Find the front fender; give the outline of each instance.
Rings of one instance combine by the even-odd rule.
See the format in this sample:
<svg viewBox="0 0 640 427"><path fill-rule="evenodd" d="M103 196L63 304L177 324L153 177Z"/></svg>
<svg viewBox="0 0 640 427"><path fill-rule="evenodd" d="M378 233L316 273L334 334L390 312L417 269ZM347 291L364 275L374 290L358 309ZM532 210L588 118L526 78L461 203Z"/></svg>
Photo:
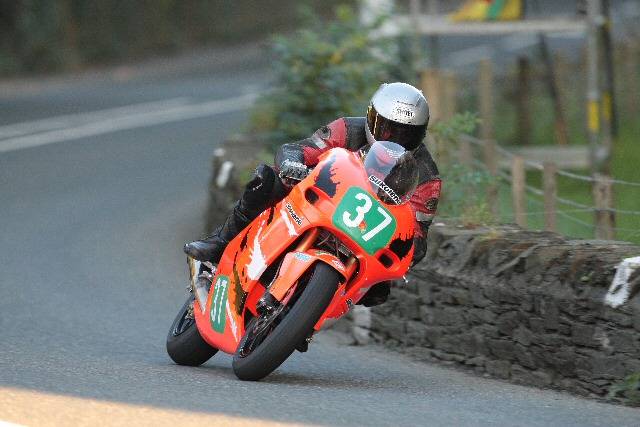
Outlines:
<svg viewBox="0 0 640 427"><path fill-rule="evenodd" d="M302 253L297 251L288 253L285 257L283 261L278 275L269 289L269 293L279 301L282 301L289 290L296 285L299 279L311 266L317 262L324 262L336 270L344 278L346 278L346 268L339 258L325 251L314 249L310 249Z"/></svg>

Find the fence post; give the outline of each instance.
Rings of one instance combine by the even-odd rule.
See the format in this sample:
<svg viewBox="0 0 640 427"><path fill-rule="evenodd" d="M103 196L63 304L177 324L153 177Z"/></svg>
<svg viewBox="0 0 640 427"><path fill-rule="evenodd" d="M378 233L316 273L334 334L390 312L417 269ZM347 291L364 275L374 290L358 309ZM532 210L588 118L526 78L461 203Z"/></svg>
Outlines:
<svg viewBox="0 0 640 427"><path fill-rule="evenodd" d="M524 145L529 145L531 136L531 116L529 103L530 95L530 64L528 58L523 56L518 58L518 74L517 97L518 131L518 138L517 143Z"/></svg>
<svg viewBox="0 0 640 427"><path fill-rule="evenodd" d="M556 177L557 175L557 165L552 162L543 162L543 180L544 202L544 216L545 230L555 232L557 231L556 207L557 187Z"/></svg>
<svg viewBox="0 0 640 427"><path fill-rule="evenodd" d="M483 144L484 154L484 160L487 170L492 177L497 178L497 170L498 166L497 161L497 152L494 140L485 140ZM489 209L494 219L499 219L498 190L498 186L497 181L490 184L487 189L487 200L489 205Z"/></svg>
<svg viewBox="0 0 640 427"><path fill-rule="evenodd" d="M609 169L606 162L610 154L606 151L608 147L604 147L601 132L601 112L600 110L602 97L600 88L601 72L600 74L601 52L599 44L599 32L602 19L601 0L587 0L587 15L588 25L586 43L587 100L587 104L586 108L587 116L587 131L590 148L590 160L592 173Z"/></svg>
<svg viewBox="0 0 640 427"><path fill-rule="evenodd" d="M424 69L421 74L421 88L429 104L431 119L432 123L443 118L443 88L440 70L432 69Z"/></svg>
<svg viewBox="0 0 640 427"><path fill-rule="evenodd" d="M517 155L512 157L512 192L514 216L516 224L524 228L528 227L527 226L526 197L525 193L526 177L524 158Z"/></svg>
<svg viewBox="0 0 640 427"><path fill-rule="evenodd" d="M479 77L478 81L479 87L478 93L479 99L479 109L481 122L480 125L480 138L486 141L494 139L493 119L494 115L493 84L493 73L491 61L490 59L484 59L480 62L479 69Z"/></svg>
<svg viewBox="0 0 640 427"><path fill-rule="evenodd" d="M615 213L613 210L613 185L610 176L595 173L594 176L593 194L594 202L596 208L595 213L595 237L598 239L613 240L615 237L614 231L615 221Z"/></svg>
<svg viewBox="0 0 640 427"><path fill-rule="evenodd" d="M478 90L480 119L480 137L484 144L484 160L488 171L493 177L497 177L497 152L494 139L493 119L494 113L493 88L493 73L491 60L487 58L480 62L478 73ZM491 184L487 190L487 195L489 207L493 217L497 219L499 215L498 196L498 188L497 184Z"/></svg>

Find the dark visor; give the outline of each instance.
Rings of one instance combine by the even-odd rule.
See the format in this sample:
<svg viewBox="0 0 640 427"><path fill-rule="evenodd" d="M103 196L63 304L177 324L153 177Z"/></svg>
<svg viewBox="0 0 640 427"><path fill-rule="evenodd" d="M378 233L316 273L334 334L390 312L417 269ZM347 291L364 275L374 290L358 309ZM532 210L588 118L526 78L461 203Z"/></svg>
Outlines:
<svg viewBox="0 0 640 427"><path fill-rule="evenodd" d="M368 112L368 121L371 125L370 130L376 141L392 141L402 146L408 150L413 150L421 143L425 136L426 131L424 125L414 125L402 124L385 118L378 114L374 107L370 106Z"/></svg>

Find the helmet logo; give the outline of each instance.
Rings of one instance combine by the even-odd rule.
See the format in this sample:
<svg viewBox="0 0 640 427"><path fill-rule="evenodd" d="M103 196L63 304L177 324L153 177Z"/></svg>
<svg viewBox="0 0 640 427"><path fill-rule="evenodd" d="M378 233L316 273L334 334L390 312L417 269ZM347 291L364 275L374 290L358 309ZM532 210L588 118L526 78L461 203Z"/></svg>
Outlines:
<svg viewBox="0 0 640 427"><path fill-rule="evenodd" d="M413 119L415 115L415 111L414 110L401 105L397 105L393 108L393 112L394 116L400 118L401 120L405 120L409 121Z"/></svg>

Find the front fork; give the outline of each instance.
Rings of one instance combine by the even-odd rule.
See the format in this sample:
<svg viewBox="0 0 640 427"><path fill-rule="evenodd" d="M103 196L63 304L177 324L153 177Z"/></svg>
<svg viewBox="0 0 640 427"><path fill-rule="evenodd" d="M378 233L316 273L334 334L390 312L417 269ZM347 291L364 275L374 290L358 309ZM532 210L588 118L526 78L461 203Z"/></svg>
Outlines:
<svg viewBox="0 0 640 427"><path fill-rule="evenodd" d="M217 267L210 262L201 262L187 255L187 260L189 268L190 280L190 290L195 296L195 300L197 301L201 311L204 314L206 306L208 295L212 281L216 271Z"/></svg>

